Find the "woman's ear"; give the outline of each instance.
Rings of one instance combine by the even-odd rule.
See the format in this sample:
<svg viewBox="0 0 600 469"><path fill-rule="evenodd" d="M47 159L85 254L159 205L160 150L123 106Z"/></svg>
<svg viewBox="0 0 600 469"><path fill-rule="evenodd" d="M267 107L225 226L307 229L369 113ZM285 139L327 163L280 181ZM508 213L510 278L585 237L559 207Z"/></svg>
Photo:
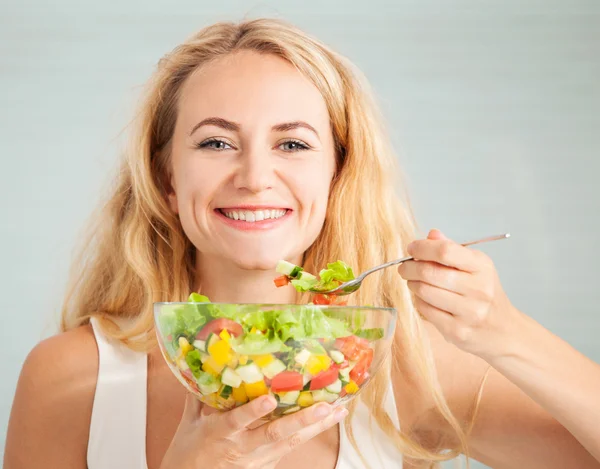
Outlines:
<svg viewBox="0 0 600 469"><path fill-rule="evenodd" d="M169 206L173 212L173 213L178 214L178 206L177 195L173 183L173 179L171 175L167 175L166 191L167 195L167 199Z"/></svg>
<svg viewBox="0 0 600 469"><path fill-rule="evenodd" d="M178 205L177 196L174 183L174 179L170 171L163 174L162 181L162 185L166 199L170 209L173 213L178 214Z"/></svg>

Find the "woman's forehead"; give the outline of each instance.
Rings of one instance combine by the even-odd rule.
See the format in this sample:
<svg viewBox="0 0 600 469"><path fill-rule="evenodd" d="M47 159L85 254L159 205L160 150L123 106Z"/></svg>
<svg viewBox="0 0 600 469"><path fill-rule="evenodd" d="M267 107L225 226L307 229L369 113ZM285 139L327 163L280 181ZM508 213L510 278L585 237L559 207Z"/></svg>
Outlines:
<svg viewBox="0 0 600 469"><path fill-rule="evenodd" d="M287 61L271 54L260 54L250 51L241 51L218 59L206 65L190 76L182 90L179 105L179 120L184 128L195 125L194 122L210 117L216 116L237 122L242 126L266 124L270 126L280 122L305 121L314 127L324 129L329 128L329 116L325 101L318 89L306 77Z"/></svg>

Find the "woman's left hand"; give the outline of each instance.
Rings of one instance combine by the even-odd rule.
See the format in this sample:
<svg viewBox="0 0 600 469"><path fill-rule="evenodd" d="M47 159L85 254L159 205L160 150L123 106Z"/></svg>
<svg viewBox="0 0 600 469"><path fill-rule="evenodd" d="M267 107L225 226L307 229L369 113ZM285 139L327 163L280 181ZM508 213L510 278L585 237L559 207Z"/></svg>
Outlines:
<svg viewBox="0 0 600 469"><path fill-rule="evenodd" d="M493 263L489 257L480 251L465 247L448 239L439 230L431 230L426 240L416 240L408 246L408 254L413 256L416 260L403 263L398 269L401 276L408 281L408 286L416 297L416 308L425 318L435 326L447 340L463 350L488 360L503 352L514 337L513 331L522 314L512 306L502 287Z"/></svg>

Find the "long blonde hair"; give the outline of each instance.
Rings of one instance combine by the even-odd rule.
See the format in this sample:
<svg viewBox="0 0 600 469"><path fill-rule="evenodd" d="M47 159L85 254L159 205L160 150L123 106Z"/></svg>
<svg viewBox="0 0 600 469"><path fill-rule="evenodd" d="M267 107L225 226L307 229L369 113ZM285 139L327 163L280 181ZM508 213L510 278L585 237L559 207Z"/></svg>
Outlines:
<svg viewBox="0 0 600 469"><path fill-rule="evenodd" d="M180 222L167 205L165 184L169 159L169 149L177 115L177 104L182 85L190 74L210 61L239 50L251 50L265 54L274 54L290 62L319 89L328 107L338 162L337 172L332 185L327 217L320 235L305 255L304 268L316 272L330 260L342 259L359 271L398 256L415 236L415 226L407 198L396 190L402 185L394 155L365 81L347 60L296 28L280 20L259 19L240 23L219 23L203 29L162 59L149 84L134 123L132 138L110 197L95 216L83 249L73 265L72 279L62 312L62 330L68 330L87 323L93 315L100 320L106 333L135 350L146 352L156 345L153 330L152 303L160 301L183 301L190 293L194 277L195 249L183 232ZM448 407L437 379L431 351L425 336L422 319L415 310L409 291L396 273L389 269L369 282L353 297L353 303L396 307L399 313L394 356L400 356L414 368L418 387L433 398L438 411L456 432L459 445L448 452L432 451L397 429L383 407L390 375L380 372L361 395L376 422L407 458L435 463L467 452L466 433ZM353 445L357 447L350 424L356 400L350 406L351 413L345 425ZM111 319L128 318L125 326ZM384 368L391 369L391 359Z"/></svg>

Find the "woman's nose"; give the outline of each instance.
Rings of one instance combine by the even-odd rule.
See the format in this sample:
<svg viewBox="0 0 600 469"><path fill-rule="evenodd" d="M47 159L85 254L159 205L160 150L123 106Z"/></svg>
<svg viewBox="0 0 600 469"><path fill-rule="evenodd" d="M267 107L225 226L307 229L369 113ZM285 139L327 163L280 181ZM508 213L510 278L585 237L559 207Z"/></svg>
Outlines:
<svg viewBox="0 0 600 469"><path fill-rule="evenodd" d="M234 176L234 185L236 189L247 190L253 193L258 193L272 188L275 180L275 176L272 158L267 151L249 151L241 155L240 164Z"/></svg>

